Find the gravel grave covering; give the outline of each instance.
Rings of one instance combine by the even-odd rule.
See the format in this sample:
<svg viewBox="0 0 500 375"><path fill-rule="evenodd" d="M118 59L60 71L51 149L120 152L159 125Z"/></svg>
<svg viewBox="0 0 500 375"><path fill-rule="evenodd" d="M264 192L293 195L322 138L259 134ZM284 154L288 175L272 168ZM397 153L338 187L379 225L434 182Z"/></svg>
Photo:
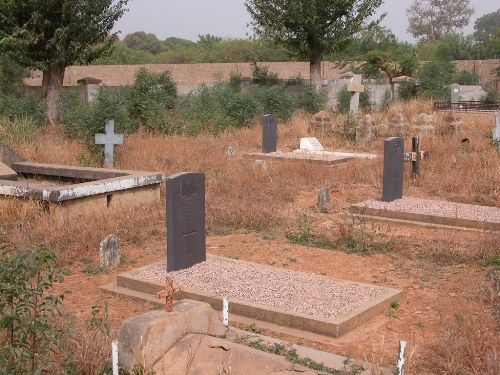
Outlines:
<svg viewBox="0 0 500 375"><path fill-rule="evenodd" d="M376 200L369 200L361 203L360 205L370 208L377 209L383 209L393 211L399 211L412 213L465 219L483 222L500 222L500 208L494 207L473 205L442 201L431 200L415 198L404 198L389 202L384 202Z"/></svg>
<svg viewBox="0 0 500 375"><path fill-rule="evenodd" d="M385 292L384 288L341 281L322 276L239 261L208 256L206 261L195 265L188 269L167 273L165 264L159 264L133 274L133 276L163 282L167 275L173 278L174 288L178 286L201 291L222 297L232 298L277 308L287 311L325 318L331 318L344 315Z"/></svg>

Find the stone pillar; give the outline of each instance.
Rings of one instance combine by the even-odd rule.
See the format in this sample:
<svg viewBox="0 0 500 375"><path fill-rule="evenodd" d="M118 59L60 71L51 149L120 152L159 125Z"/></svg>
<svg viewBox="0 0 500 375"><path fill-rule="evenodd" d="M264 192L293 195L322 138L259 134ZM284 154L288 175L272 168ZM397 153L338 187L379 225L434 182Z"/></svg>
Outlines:
<svg viewBox="0 0 500 375"><path fill-rule="evenodd" d="M91 104L94 100L98 93L99 85L102 81L98 79L89 77L85 77L76 81L81 85L82 89L82 93L81 94L83 102L87 105Z"/></svg>
<svg viewBox="0 0 500 375"><path fill-rule="evenodd" d="M451 104L458 104L460 101L460 85L455 83L451 85Z"/></svg>

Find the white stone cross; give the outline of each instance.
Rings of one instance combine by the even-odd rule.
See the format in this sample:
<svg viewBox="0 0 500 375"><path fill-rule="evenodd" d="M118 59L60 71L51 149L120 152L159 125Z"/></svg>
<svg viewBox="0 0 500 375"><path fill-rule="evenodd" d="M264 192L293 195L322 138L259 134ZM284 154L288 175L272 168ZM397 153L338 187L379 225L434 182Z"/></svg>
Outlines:
<svg viewBox="0 0 500 375"><path fill-rule="evenodd" d="M124 140L123 134L114 134L114 120L107 120L105 128L105 134L95 134L95 144L101 145L103 144L105 145L104 152L104 160L105 166L109 168L113 167L113 163L114 145L120 144L119 145L123 144Z"/></svg>
<svg viewBox="0 0 500 375"><path fill-rule="evenodd" d="M500 112L496 112L495 114L496 124L495 128L492 131L492 137L493 141L496 141L498 150L500 151Z"/></svg>
<svg viewBox="0 0 500 375"><path fill-rule="evenodd" d="M350 109L349 114L354 117L357 115L359 104L360 93L364 91L364 85L362 85L362 75L355 74L351 80L351 82L348 86L348 91L352 93L350 104Z"/></svg>

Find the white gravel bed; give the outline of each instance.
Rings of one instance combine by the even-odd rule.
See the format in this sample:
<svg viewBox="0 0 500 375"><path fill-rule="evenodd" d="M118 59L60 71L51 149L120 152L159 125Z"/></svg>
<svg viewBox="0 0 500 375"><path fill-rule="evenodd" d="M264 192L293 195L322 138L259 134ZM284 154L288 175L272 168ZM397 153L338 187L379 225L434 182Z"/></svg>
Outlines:
<svg viewBox="0 0 500 375"><path fill-rule="evenodd" d="M380 209L384 209L392 211L399 211L420 214L466 219L482 222L500 222L500 208L494 207L473 205L442 201L431 200L415 198L404 198L389 202L384 202L376 200L372 200L366 201L361 204L369 208Z"/></svg>
<svg viewBox="0 0 500 375"><path fill-rule="evenodd" d="M222 297L227 297L278 308L286 311L310 315L325 318L331 318L344 315L385 292L383 288L334 280L327 277L243 262L215 257L208 257L206 261L187 269L168 273L174 279L174 287L178 286L202 291ZM136 277L163 282L167 274L166 265L161 264L132 274Z"/></svg>

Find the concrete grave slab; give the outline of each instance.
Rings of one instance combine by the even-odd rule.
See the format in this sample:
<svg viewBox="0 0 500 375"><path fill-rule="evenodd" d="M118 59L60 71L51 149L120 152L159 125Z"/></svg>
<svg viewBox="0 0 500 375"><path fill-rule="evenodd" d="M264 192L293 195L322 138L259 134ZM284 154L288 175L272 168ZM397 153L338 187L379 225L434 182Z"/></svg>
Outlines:
<svg viewBox="0 0 500 375"><path fill-rule="evenodd" d="M62 224L66 219L82 217L89 214L103 212L113 208L124 207L130 208L160 201L160 185L164 180L163 173L112 169L76 167L20 161L11 163L11 168L21 177L16 181L0 180L0 204L6 201L2 198L11 197L22 198L27 200L34 199L44 202L44 206L57 223Z"/></svg>
<svg viewBox="0 0 500 375"><path fill-rule="evenodd" d="M353 156L341 155L335 155L332 153L323 153L307 152L303 150L299 150L302 152L284 152L280 151L268 153L253 152L244 155L244 157L256 160L263 160L261 159L288 162L302 162L311 164L331 166L346 163L354 158Z"/></svg>
<svg viewBox="0 0 500 375"><path fill-rule="evenodd" d="M6 165L0 162L0 180L8 180L17 181L18 176L17 173L17 172L10 168Z"/></svg>
<svg viewBox="0 0 500 375"><path fill-rule="evenodd" d="M404 198L388 202L384 202L377 200L368 200L355 204L350 207L350 211L353 215L358 216L364 219L389 221L393 222L426 225L452 227L459 229L496 231L500 231L500 208L474 205L443 201L414 198Z"/></svg>
<svg viewBox="0 0 500 375"><path fill-rule="evenodd" d="M279 284L279 281L273 282L273 286L277 291L281 288L291 288L298 291L303 285L302 278L311 279L323 287L331 285L335 288L339 288L345 291L350 295L370 291L363 300L348 306L340 300L338 291L325 294L324 301L329 305L338 303L342 311L330 310L323 315L319 313L312 314L305 312L308 306L294 307L296 311L274 306L268 302L253 302L249 300L259 301L261 293L254 288L250 290L251 296L243 298L232 297L230 292L224 292L225 296L229 298L230 304L231 321L237 321L237 316L250 318L256 321L268 322L276 325L332 337L338 337L360 325L365 321L389 308L391 302L399 300L403 294L401 290L374 285L336 280L323 276L275 268L237 260L213 256L208 256L207 262L223 263L229 267L243 267L244 271L238 272L238 280L231 280L231 288L241 288L248 291L248 285L245 285L245 278L255 278L257 274L272 272L287 274L278 276L286 280L286 286ZM141 293L144 299L151 300L151 296L164 289L165 281L165 262L161 262L118 275L116 283L102 287L102 290L118 295L130 295L134 298L141 298ZM207 290L211 287L210 281L214 277L208 277L203 280L203 286L194 288L188 284L182 285L176 284L182 289L175 294L175 299L182 299L186 298L209 303L214 309L221 311L223 296L216 292ZM218 280L225 280L225 271L217 269ZM176 283L176 273L169 273ZM204 267L204 262L194 267ZM277 298L278 306L280 302L283 298ZM290 297L282 296L285 300Z"/></svg>

